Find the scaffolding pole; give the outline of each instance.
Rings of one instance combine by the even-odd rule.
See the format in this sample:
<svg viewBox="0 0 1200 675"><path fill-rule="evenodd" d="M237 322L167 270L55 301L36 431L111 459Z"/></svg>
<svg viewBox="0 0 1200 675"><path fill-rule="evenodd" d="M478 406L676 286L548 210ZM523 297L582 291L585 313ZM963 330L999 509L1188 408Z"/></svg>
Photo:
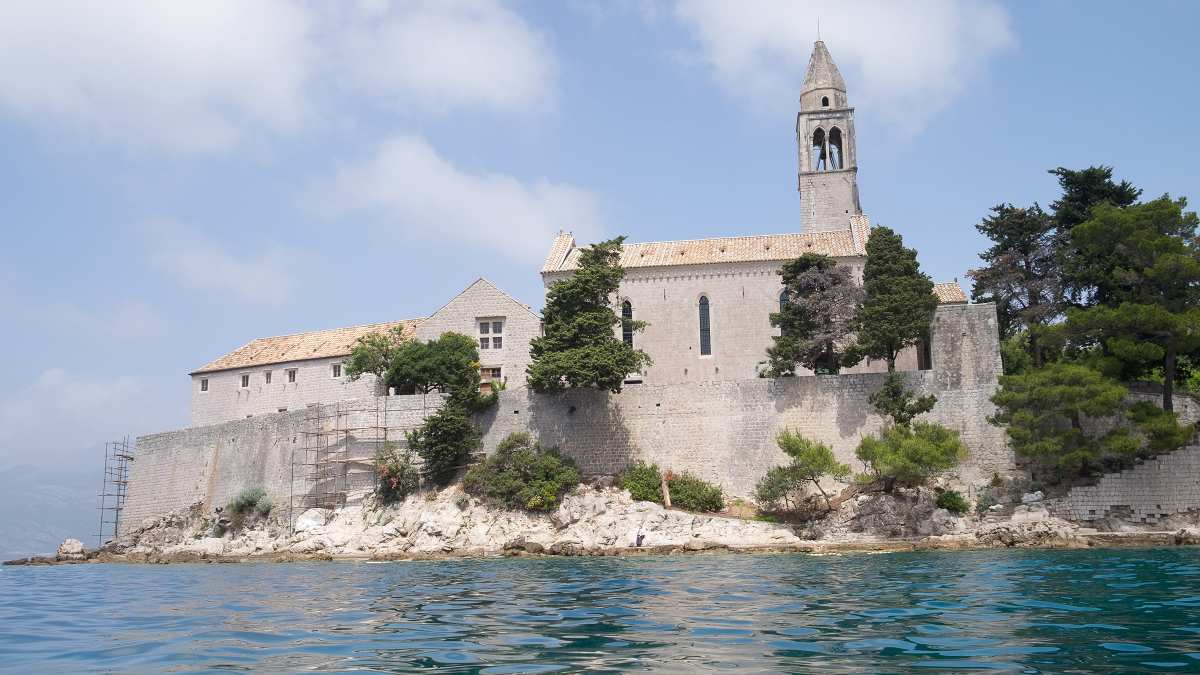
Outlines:
<svg viewBox="0 0 1200 675"><path fill-rule="evenodd" d="M99 526L97 537L97 548L102 547L106 542L105 536L111 534L110 541L118 539L121 515L126 499L129 481L129 463L134 459L129 437L125 436L120 441L112 441L105 444L105 450L102 489L98 496Z"/></svg>

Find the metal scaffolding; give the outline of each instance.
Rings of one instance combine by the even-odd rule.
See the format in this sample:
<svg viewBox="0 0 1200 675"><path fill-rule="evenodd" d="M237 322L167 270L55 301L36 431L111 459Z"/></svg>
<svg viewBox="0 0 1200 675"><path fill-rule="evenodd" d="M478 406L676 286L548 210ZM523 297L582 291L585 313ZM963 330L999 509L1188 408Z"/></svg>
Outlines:
<svg viewBox="0 0 1200 675"><path fill-rule="evenodd" d="M347 502L359 499L374 491L377 479L375 471L375 457L380 450L397 441L403 442L404 434L388 423L388 396L378 396L370 406L339 403L328 405L314 404L306 409L299 434L301 441L300 447L293 446L291 464L291 491L289 499L289 523L294 524L298 515L311 508L335 509L345 506Z"/></svg>
<svg viewBox="0 0 1200 675"><path fill-rule="evenodd" d="M111 534L110 540L116 540L119 534L120 519L127 494L129 479L129 463L134 459L129 437L125 436L122 440L105 443L105 454L102 489L99 495L99 531L97 535L97 547L104 546L106 534Z"/></svg>

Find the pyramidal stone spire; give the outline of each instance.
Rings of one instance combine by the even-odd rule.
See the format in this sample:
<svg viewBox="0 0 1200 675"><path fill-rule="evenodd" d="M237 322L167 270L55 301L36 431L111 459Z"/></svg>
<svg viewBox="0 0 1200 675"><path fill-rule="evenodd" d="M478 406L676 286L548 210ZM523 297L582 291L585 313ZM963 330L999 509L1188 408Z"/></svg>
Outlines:
<svg viewBox="0 0 1200 675"><path fill-rule="evenodd" d="M817 40L811 55L801 93L801 110L813 110L821 107L846 108L846 87L845 82L823 41Z"/></svg>

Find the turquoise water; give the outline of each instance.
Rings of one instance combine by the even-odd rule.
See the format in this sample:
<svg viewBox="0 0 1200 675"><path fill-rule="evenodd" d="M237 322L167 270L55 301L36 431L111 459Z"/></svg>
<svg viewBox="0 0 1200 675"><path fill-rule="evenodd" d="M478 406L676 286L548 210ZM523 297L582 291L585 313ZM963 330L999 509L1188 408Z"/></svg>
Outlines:
<svg viewBox="0 0 1200 675"><path fill-rule="evenodd" d="M1200 549L948 552L813 557L802 555L719 555L663 557L508 559L373 564L349 563L133 566L93 565L0 568L0 669L16 672L214 670L324 671L444 669L448 672L490 673L589 670L859 672L1006 670L1021 672L1200 672Z"/></svg>

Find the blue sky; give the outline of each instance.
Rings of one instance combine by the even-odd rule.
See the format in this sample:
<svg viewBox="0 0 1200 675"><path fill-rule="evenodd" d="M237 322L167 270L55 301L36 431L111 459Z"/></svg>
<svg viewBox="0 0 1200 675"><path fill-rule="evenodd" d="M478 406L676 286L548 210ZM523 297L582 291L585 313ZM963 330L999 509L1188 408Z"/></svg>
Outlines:
<svg viewBox="0 0 1200 675"><path fill-rule="evenodd" d="M1200 137L1195 126L1198 5L1187 1L1129 5L1103 2L680 2L345 3L332 7L274 0L253 3L8 3L0 9L0 224L0 347L10 356L0 374L0 468L24 464L100 475L96 444L112 437L179 427L187 422L188 371L258 336L426 315L481 275L529 303L541 304L540 259L560 226L588 241L617 234L648 240L794 231L799 227L793 130L799 87L820 16L822 35L845 76L856 113L862 205L873 221L900 230L935 280L963 279L984 244L971 226L996 202L1049 202L1056 194L1049 167L1106 164L1153 195L1195 196Z"/></svg>

